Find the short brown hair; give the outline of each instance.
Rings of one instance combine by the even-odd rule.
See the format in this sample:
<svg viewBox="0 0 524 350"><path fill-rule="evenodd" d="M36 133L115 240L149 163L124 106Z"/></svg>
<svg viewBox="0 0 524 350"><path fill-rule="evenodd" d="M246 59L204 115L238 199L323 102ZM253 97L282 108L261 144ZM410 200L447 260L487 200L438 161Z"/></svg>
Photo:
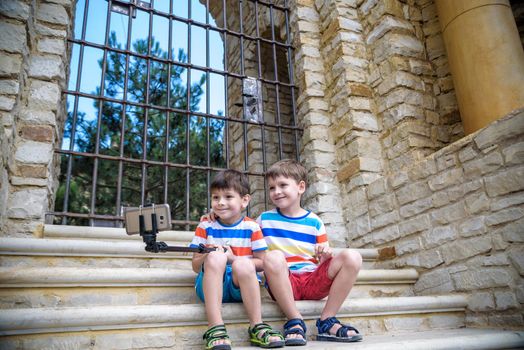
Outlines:
<svg viewBox="0 0 524 350"><path fill-rule="evenodd" d="M245 174L233 169L226 169L228 170L223 170L217 173L213 179L210 186L210 191L217 190L225 190L232 189L238 193L242 196L249 194L250 191L248 178Z"/></svg>
<svg viewBox="0 0 524 350"><path fill-rule="evenodd" d="M283 176L287 178L292 178L298 183L303 180L307 185L307 172L303 165L297 161L293 159L283 159L273 164L267 171L265 176L268 178L275 178L279 176Z"/></svg>

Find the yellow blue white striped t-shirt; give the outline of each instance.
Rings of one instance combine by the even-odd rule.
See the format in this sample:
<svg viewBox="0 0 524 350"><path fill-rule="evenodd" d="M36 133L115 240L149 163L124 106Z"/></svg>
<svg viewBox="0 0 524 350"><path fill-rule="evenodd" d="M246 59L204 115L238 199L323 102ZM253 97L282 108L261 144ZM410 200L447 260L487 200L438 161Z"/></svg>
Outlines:
<svg viewBox="0 0 524 350"><path fill-rule="evenodd" d="M286 216L280 213L278 209L274 209L263 213L257 218L257 222L260 226L265 239L268 245L269 250L279 250L283 252L286 258L290 270L295 273L314 271L317 267L318 261L314 256L315 252L315 245L321 243L327 243L327 236L324 224L320 218L315 214L309 211L303 216L294 218Z"/></svg>

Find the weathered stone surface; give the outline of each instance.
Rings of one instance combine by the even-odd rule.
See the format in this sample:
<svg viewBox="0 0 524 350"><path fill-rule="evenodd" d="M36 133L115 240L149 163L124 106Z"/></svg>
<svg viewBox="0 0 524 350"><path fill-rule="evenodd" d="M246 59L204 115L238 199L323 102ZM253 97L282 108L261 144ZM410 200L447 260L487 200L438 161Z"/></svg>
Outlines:
<svg viewBox="0 0 524 350"><path fill-rule="evenodd" d="M444 261L442 257L440 252L436 250L427 250L423 251L417 255L414 255L407 258L406 261L409 266L418 267L422 267L427 269L431 269L437 266L442 264Z"/></svg>
<svg viewBox="0 0 524 350"><path fill-rule="evenodd" d="M452 329L461 328L465 326L465 318L461 315L433 315L429 320L429 324L431 329L447 329L454 328Z"/></svg>
<svg viewBox="0 0 524 350"><path fill-rule="evenodd" d="M410 234L428 229L430 227L430 223L429 216L425 214L406 220L402 220L399 224L399 230L402 236L410 235Z"/></svg>
<svg viewBox="0 0 524 350"><path fill-rule="evenodd" d="M496 308L498 310L506 310L514 308L518 308L520 306L516 298L515 294L511 292L499 291L495 291L494 294L495 298Z"/></svg>
<svg viewBox="0 0 524 350"><path fill-rule="evenodd" d="M379 228L395 223L399 221L399 215L397 211L393 211L387 213L381 214L372 218L371 221L371 226L373 230Z"/></svg>
<svg viewBox="0 0 524 350"><path fill-rule="evenodd" d="M23 190L12 193L9 197L8 204L7 216L10 218L21 219L28 219L32 218L37 219L41 219L44 213L45 207L44 207L47 203L47 189L32 189L30 190Z"/></svg>
<svg viewBox="0 0 524 350"><path fill-rule="evenodd" d="M463 164L464 172L465 176L469 178L493 172L499 168L503 165L503 160L502 155L498 152L492 152L487 155L481 158L477 158L473 160L467 162Z"/></svg>
<svg viewBox="0 0 524 350"><path fill-rule="evenodd" d="M443 190L436 192L432 195L432 202L434 207L437 208L447 205L456 201L464 196L464 188L461 184L457 186L453 187Z"/></svg>
<svg viewBox="0 0 524 350"><path fill-rule="evenodd" d="M13 108L15 104L16 100L14 97L12 98L4 96L0 96L0 110L11 111Z"/></svg>
<svg viewBox="0 0 524 350"><path fill-rule="evenodd" d="M520 219L510 223L495 231L494 233L502 235L503 239L508 242L517 242L524 243L524 219Z"/></svg>
<svg viewBox="0 0 524 350"><path fill-rule="evenodd" d="M414 252L418 251L422 249L422 245L420 241L420 238L416 237L415 237L411 239L406 239L399 242L395 245L395 249L397 256L401 256L405 254Z"/></svg>
<svg viewBox="0 0 524 350"><path fill-rule="evenodd" d="M509 146L502 151L506 165L518 165L524 163L524 142L519 142Z"/></svg>
<svg viewBox="0 0 524 350"><path fill-rule="evenodd" d="M465 291L499 287L505 287L513 280L507 269L501 268L483 268L481 269L470 269L466 271L462 271L452 275L452 279L458 291Z"/></svg>
<svg viewBox="0 0 524 350"><path fill-rule="evenodd" d="M14 80L0 80L0 94L9 94L13 95L18 94L19 90L19 85L18 81Z"/></svg>
<svg viewBox="0 0 524 350"><path fill-rule="evenodd" d="M413 180L419 180L424 179L431 175L436 174L437 170L436 165L434 159L428 158L423 160L418 163L408 171L409 178Z"/></svg>
<svg viewBox="0 0 524 350"><path fill-rule="evenodd" d="M492 243L490 237L476 237L465 240L458 240L450 243L445 246L442 250L442 254L445 262L448 264L459 261L481 254L491 251L492 247Z"/></svg>
<svg viewBox="0 0 524 350"><path fill-rule="evenodd" d="M500 142L505 139L520 135L524 133L524 110L513 116L508 116L491 123L487 128L483 129L474 137L474 141L478 148L482 150Z"/></svg>
<svg viewBox="0 0 524 350"><path fill-rule="evenodd" d="M422 199L414 202L407 205L402 206L400 209L400 215L405 218L407 218L416 215L425 211L431 208L432 208L432 202L431 198L424 198Z"/></svg>
<svg viewBox="0 0 524 350"><path fill-rule="evenodd" d="M21 55L12 55L4 53L0 57L0 76L10 76L15 74L19 74L21 69L22 59Z"/></svg>
<svg viewBox="0 0 524 350"><path fill-rule="evenodd" d="M60 25L64 25L64 26L69 24L70 19L66 11L63 6L58 5L54 4L48 4L44 3L39 5L36 12L36 18L41 21Z"/></svg>
<svg viewBox="0 0 524 350"><path fill-rule="evenodd" d="M484 192L477 192L466 197L465 202L466 208L470 214L476 214L485 211L489 210L490 206L490 203L488 198Z"/></svg>
<svg viewBox="0 0 524 350"><path fill-rule="evenodd" d="M509 257L511 261L521 276L524 276L524 249L519 249L521 250L516 250L512 251L509 253Z"/></svg>
<svg viewBox="0 0 524 350"><path fill-rule="evenodd" d="M381 214L383 215L391 211L396 208L395 196L392 194L382 196L376 199L369 202L369 212L372 218Z"/></svg>
<svg viewBox="0 0 524 350"><path fill-rule="evenodd" d="M514 221L524 216L524 208L509 208L494 213L486 217L486 225L491 226L497 225L503 223Z"/></svg>
<svg viewBox="0 0 524 350"><path fill-rule="evenodd" d="M372 240L373 244L378 245L394 241L400 237L400 234L397 225L393 225L373 232L372 235Z"/></svg>
<svg viewBox="0 0 524 350"><path fill-rule="evenodd" d="M391 16L384 16L379 22L367 36L366 41L367 44L373 44L376 40L380 38L386 33L392 30L397 29L401 29L413 31L413 27L410 23Z"/></svg>
<svg viewBox="0 0 524 350"><path fill-rule="evenodd" d="M58 56L51 55L43 56L39 56L33 55L30 59L29 75L35 78L52 79L56 79L63 78L64 71L62 66L62 62Z"/></svg>
<svg viewBox="0 0 524 350"><path fill-rule="evenodd" d="M452 291L454 288L453 283L451 277L449 273L446 269L441 268L422 274L414 286L415 291L426 294L433 293L444 293Z"/></svg>
<svg viewBox="0 0 524 350"><path fill-rule="evenodd" d="M433 248L441 245L452 240L456 239L457 235L456 231L450 226L443 226L439 227L434 227L431 231L424 233L422 237L425 248Z"/></svg>
<svg viewBox="0 0 524 350"><path fill-rule="evenodd" d="M29 109L36 110L40 109L53 111L57 110L59 98L60 98L60 91L58 85L55 83L45 82L37 80L32 80L30 86L30 94Z"/></svg>
<svg viewBox="0 0 524 350"><path fill-rule="evenodd" d="M48 143L37 142L31 141L26 141L19 144L16 151L15 155L15 159L20 162L24 163L37 164L45 164L49 163L52 158L52 150L53 152L52 144Z"/></svg>
<svg viewBox="0 0 524 350"><path fill-rule="evenodd" d="M402 187L396 191L397 201L398 199L399 204L403 205L417 200L425 198L431 195L430 189L427 183L423 182L417 182L415 183L411 183L406 185Z"/></svg>
<svg viewBox="0 0 524 350"><path fill-rule="evenodd" d="M71 349L87 349L91 347L91 335L85 335L75 334L77 335L62 337L58 336L52 337L24 337L21 341L21 349L31 350L46 349L52 350Z"/></svg>
<svg viewBox="0 0 524 350"><path fill-rule="evenodd" d="M0 1L0 13L5 16L10 18L22 20L27 20L30 13L30 9L28 5L22 1L16 0L12 0L8 1Z"/></svg>
<svg viewBox="0 0 524 350"><path fill-rule="evenodd" d="M505 266L509 265L509 260L506 254L504 253L497 253L499 254L495 254L487 256L482 259L483 260L482 265L485 266Z"/></svg>
<svg viewBox="0 0 524 350"><path fill-rule="evenodd" d="M455 168L450 170L439 173L432 177L428 182L429 187L433 191L441 190L447 187L461 183L463 179L463 172L461 168Z"/></svg>
<svg viewBox="0 0 524 350"><path fill-rule="evenodd" d="M489 196L493 197L509 193L518 191L524 189L524 167L518 167L509 169L504 172L493 175L485 178L486 189Z"/></svg>
<svg viewBox="0 0 524 350"><path fill-rule="evenodd" d="M39 52L44 53L59 55L63 55L65 52L65 42L63 39L53 38L48 38L44 37L38 41L38 45L37 47Z"/></svg>
<svg viewBox="0 0 524 350"><path fill-rule="evenodd" d="M468 219L460 224L458 227L458 232L461 237L469 237L474 236L485 233L487 231L485 223L485 216L478 216L480 217L475 217Z"/></svg>
<svg viewBox="0 0 524 350"><path fill-rule="evenodd" d="M22 25L0 21L0 33L3 33L0 37L0 49L12 53L24 53L25 49L26 41L26 34L24 26Z"/></svg>
<svg viewBox="0 0 524 350"><path fill-rule="evenodd" d="M51 142L54 137L54 130L51 126L31 125L25 125L21 127L19 132L21 137L30 140L40 142Z"/></svg>
<svg viewBox="0 0 524 350"><path fill-rule="evenodd" d="M454 204L437 209L431 212L431 217L433 221L441 225L449 223L466 217L467 214L464 207L464 203L465 202L461 201Z"/></svg>
<svg viewBox="0 0 524 350"><path fill-rule="evenodd" d="M387 183L385 179L386 178L381 177L368 185L367 192L368 199L371 200L385 193L386 193Z"/></svg>
<svg viewBox="0 0 524 350"><path fill-rule="evenodd" d="M56 125L56 114L50 111L40 110L33 110L23 109L19 115L21 120L29 124L43 124L52 125L52 126Z"/></svg>
<svg viewBox="0 0 524 350"><path fill-rule="evenodd" d="M495 304L494 299L492 293L488 292L474 292L471 296L468 304L468 308L473 311L489 311L495 309Z"/></svg>

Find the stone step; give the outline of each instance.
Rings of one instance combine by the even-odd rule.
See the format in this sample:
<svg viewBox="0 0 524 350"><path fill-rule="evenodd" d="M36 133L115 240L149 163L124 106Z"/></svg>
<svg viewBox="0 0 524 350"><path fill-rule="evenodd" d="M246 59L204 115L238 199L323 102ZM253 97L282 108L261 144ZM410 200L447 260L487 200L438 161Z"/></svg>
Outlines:
<svg viewBox="0 0 524 350"><path fill-rule="evenodd" d="M145 251L143 242L136 240L106 240L62 238L30 238L0 237L0 266L77 266L86 264L99 267L161 267L190 266L191 253L168 252L164 253L152 253ZM377 251L373 249L358 249L365 261L364 268L370 268L377 257ZM165 241L169 244L181 246L181 242L174 242Z"/></svg>
<svg viewBox="0 0 524 350"><path fill-rule="evenodd" d="M404 332L382 335L372 335L366 336L362 342L348 344L313 341L309 341L307 345L299 348L306 350L346 350L349 348L357 350L374 350L378 349L397 350L418 350L422 349L441 350L454 350L458 349L467 350L513 349L520 349L524 348L524 331L510 331L491 329L481 329L462 328L458 329L432 330L421 332L404 333ZM254 347L242 346L234 349L243 350L253 349Z"/></svg>
<svg viewBox="0 0 524 350"><path fill-rule="evenodd" d="M206 327L206 316L203 304L187 304L183 305L152 305L106 306L63 308L44 308L4 309L0 314L0 335L77 332L85 331L174 327L185 327L184 339L188 340L188 344L201 343L201 337ZM341 320L350 320L365 334L379 334L387 331L416 330L427 330L437 328L455 328L464 326L464 311L467 304L467 297L458 295L384 298L358 298L345 300L338 314ZM224 321L228 326L233 339L245 342L245 330L247 326L247 318L242 303L224 304L222 309ZM311 329L323 306L324 301L298 301L297 305ZM277 305L272 302L265 302L262 307L263 320L281 324L284 319Z"/></svg>
<svg viewBox="0 0 524 350"><path fill-rule="evenodd" d="M197 299L194 290L194 281L195 275L190 269L130 268L74 268L52 267L38 268L16 267L1 267L0 272L0 308L57 307L68 307L116 305L173 304L196 303ZM411 296L412 292L411 286L416 280L418 275L415 269L405 270L361 270L356 283L349 296L353 298ZM270 301L270 296L262 286L261 294L264 301Z"/></svg>

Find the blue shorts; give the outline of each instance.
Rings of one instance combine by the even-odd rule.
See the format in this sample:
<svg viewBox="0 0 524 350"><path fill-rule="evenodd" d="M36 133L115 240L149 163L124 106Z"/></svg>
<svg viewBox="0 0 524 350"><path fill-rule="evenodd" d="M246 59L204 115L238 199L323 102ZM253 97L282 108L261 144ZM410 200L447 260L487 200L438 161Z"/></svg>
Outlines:
<svg viewBox="0 0 524 350"><path fill-rule="evenodd" d="M223 296L222 301L223 303L236 302L242 302L242 299L239 287L235 286L233 282L232 268L231 265L227 265L224 273L223 280ZM203 289L203 285L204 265L202 268L196 279L195 284L195 288L197 296L199 297L201 301L205 302L204 297Z"/></svg>

